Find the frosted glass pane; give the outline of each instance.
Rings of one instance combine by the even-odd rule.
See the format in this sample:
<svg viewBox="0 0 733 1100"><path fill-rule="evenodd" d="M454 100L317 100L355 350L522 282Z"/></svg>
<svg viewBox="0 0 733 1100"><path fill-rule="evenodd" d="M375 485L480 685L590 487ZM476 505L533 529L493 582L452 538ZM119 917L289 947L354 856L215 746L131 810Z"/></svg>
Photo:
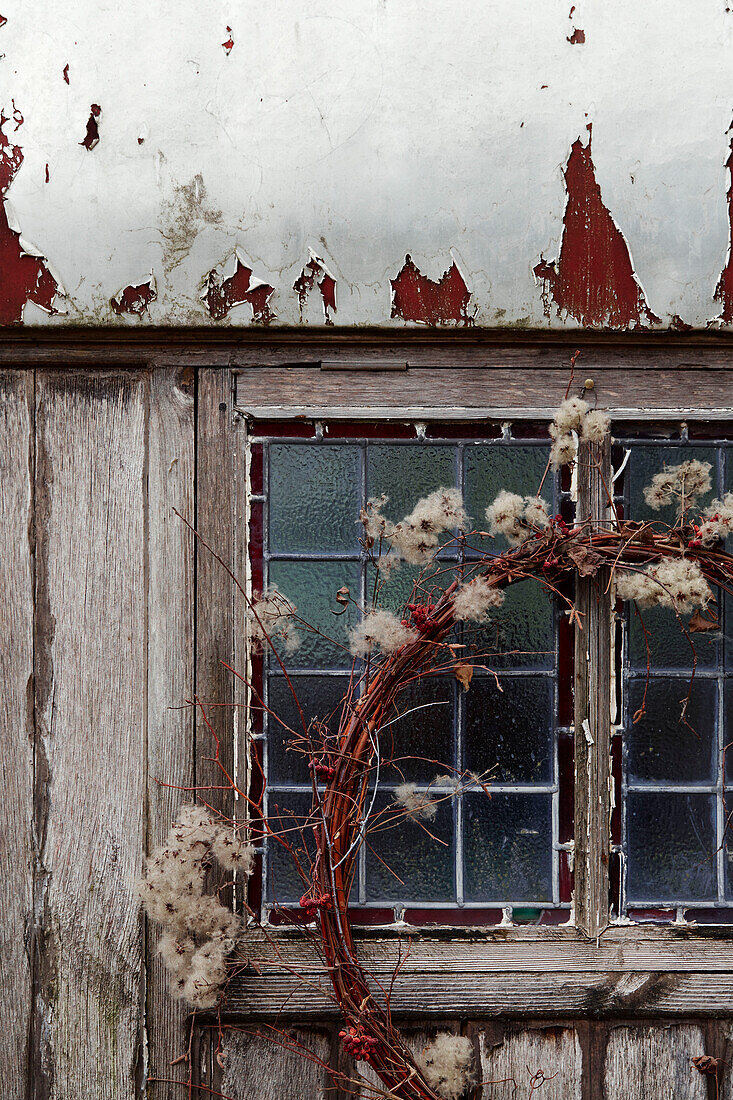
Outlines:
<svg viewBox="0 0 733 1100"><path fill-rule="evenodd" d="M491 611L489 624L478 629L470 624L466 626L465 641L477 645L480 653L489 655L484 662L492 668L530 667L540 669L550 669L554 667L554 647L553 606L551 600L535 581L528 580L517 583L506 590L504 603L499 609Z"/></svg>
<svg viewBox="0 0 733 1100"><path fill-rule="evenodd" d="M453 801L449 799L436 805L436 819L420 824L411 819L402 819L399 824L391 825L391 810L386 821L390 827L368 833L366 897L368 901L451 901L455 900L454 879L454 846ZM385 790L378 796L375 808L377 812L390 804L391 798Z"/></svg>
<svg viewBox="0 0 733 1100"><path fill-rule="evenodd" d="M636 680L629 684L628 726L626 736L629 781L687 784L714 781L716 770L717 686L716 682L695 680L685 715L692 729L681 722L681 700L685 698L689 685L684 679L650 679L647 690L645 714L635 726L630 723L641 703L644 695L644 680Z"/></svg>
<svg viewBox="0 0 733 1100"><path fill-rule="evenodd" d="M465 837L464 846L464 880L466 900L546 903L552 900L552 857L551 796L543 794L493 794L490 800L484 793L464 796Z"/></svg>
<svg viewBox="0 0 733 1100"><path fill-rule="evenodd" d="M627 807L628 901L660 903L680 901L685 902L708 900L715 896L715 833L714 829L715 797L706 795L639 792L629 794Z"/></svg>
<svg viewBox="0 0 733 1100"><path fill-rule="evenodd" d="M550 782L552 777L553 684L548 677L501 677L499 690L493 677L475 675L466 697L466 768L479 773L490 771L491 782Z"/></svg>
<svg viewBox="0 0 733 1100"><path fill-rule="evenodd" d="M440 446L373 444L368 444L367 482L367 496L378 496L384 493L390 498L384 512L394 521L398 521L411 511L420 498L443 486L451 487L456 485L455 448L448 446Z"/></svg>
<svg viewBox="0 0 733 1100"><path fill-rule="evenodd" d="M447 766L454 766L454 744L455 682L445 678L428 678L408 686L400 695L397 701L395 712L404 716L384 729L380 736L383 759L395 761L385 767L384 777L390 782L400 783L404 781L432 782L437 774L445 773ZM395 759L401 757L413 757L416 759ZM423 708L408 713L418 707Z"/></svg>
<svg viewBox="0 0 733 1100"><path fill-rule="evenodd" d="M359 598L359 564L354 562L302 562L274 561L270 564L270 579L297 607L298 615L321 632L325 638L296 625L301 641L298 651L286 658L287 668L351 668L352 658L348 651L348 630L357 620L357 613L351 604L343 614L333 614L343 610L335 600L336 592L344 585L348 586L353 596Z"/></svg>
<svg viewBox="0 0 733 1100"><path fill-rule="evenodd" d="M486 531L485 511L502 489L524 496L536 494L547 463L550 448L543 446L473 445L467 444L465 452L465 491L466 507L477 529ZM492 540L483 540L487 553L500 553L508 546L502 535ZM551 502L553 479L550 473L543 489L543 497Z"/></svg>
<svg viewBox="0 0 733 1100"><path fill-rule="evenodd" d="M688 639L683 633L680 622L671 608L639 608L648 637L651 668L691 670L693 662L693 653ZM647 653L643 629L633 604L628 604L629 628L629 653L631 668L646 670ZM691 634L698 660L698 669L716 667L718 657L718 633ZM685 626L689 623L690 615L682 615L682 620Z"/></svg>
<svg viewBox="0 0 733 1100"><path fill-rule="evenodd" d="M306 825L310 815L312 800L310 792L302 793L271 791L269 795L268 822L274 834L293 848L301 865L307 876L315 854L315 844L311 827ZM307 889L299 875L294 860L277 839L272 837L267 840L268 860L268 899L278 904L297 901Z"/></svg>
<svg viewBox="0 0 733 1100"><path fill-rule="evenodd" d="M270 479L269 498L270 520L270 548L271 552L314 551L358 551L358 516L360 505L359 466L359 448L352 445L320 446L301 444L272 444L270 451Z"/></svg>
<svg viewBox="0 0 733 1100"><path fill-rule="evenodd" d="M339 705L348 687L348 678L339 676L312 677L308 676L294 676L291 681L304 715L307 727L315 719L320 719L332 734L337 732L341 709ZM283 782L310 785L311 778L307 758L302 752L288 749L288 743L294 736L272 716L268 716L268 770L270 782ZM303 734L303 725L293 696L284 676L271 676L269 683L269 705L271 710L298 735Z"/></svg>
<svg viewBox="0 0 733 1100"><path fill-rule="evenodd" d="M699 506L704 507L717 493L718 488L716 466L716 448L705 446L682 447L664 446L633 446L631 450L631 455L627 469L628 473L630 516L634 519L657 519L673 525L676 520L677 511L674 505L665 506L657 512L650 508L644 500L643 490L651 482L654 475L663 470L665 463L669 466L674 466L691 459L712 463L710 474L712 485L712 490L699 499Z"/></svg>

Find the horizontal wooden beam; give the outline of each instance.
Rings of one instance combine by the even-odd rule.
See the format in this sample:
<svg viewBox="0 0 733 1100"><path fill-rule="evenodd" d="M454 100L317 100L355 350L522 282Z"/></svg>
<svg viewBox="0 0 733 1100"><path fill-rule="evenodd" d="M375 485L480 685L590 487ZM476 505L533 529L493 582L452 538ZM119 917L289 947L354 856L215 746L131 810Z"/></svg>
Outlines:
<svg viewBox="0 0 733 1100"><path fill-rule="evenodd" d="M376 990L388 988L402 948L402 962L392 995L392 1009L395 1014L414 1017L487 1014L536 1015L566 1013L661 1015L697 1014L730 1015L733 999L733 929L725 930L670 926L653 928L611 926L594 942L572 927L539 929L447 930L442 934L391 935L375 933L358 935L360 956ZM225 1008L229 1015L246 1014L266 1018L279 1015L322 1020L336 1014L327 974L311 943L299 933L276 932L268 943L254 930L242 940L241 955L245 971L231 983Z"/></svg>
<svg viewBox="0 0 733 1100"><path fill-rule="evenodd" d="M332 361L358 356L360 362L394 356L414 366L543 367L567 370L573 353L579 349L578 373L613 367L683 369L730 368L733 364L733 331L722 329L683 334L663 332L625 333L519 329L432 329L403 327L332 329L238 327L96 327L48 326L15 328L0 331L0 363L12 367L34 363L62 368L66 366L99 366L157 361L162 365L183 364L218 366L279 365L283 363Z"/></svg>
<svg viewBox="0 0 733 1100"><path fill-rule="evenodd" d="M383 417L456 420L510 418L550 418L565 395L570 375L568 369L527 368L411 367L405 371L361 370L324 372L317 368L299 365L287 367L251 367L235 371L235 407L244 415L266 419L342 419ZM586 375L594 380L593 398L617 420L647 417L679 419L683 414L688 418L733 419L733 374L723 369L678 369L664 373L664 379L633 369L599 368Z"/></svg>

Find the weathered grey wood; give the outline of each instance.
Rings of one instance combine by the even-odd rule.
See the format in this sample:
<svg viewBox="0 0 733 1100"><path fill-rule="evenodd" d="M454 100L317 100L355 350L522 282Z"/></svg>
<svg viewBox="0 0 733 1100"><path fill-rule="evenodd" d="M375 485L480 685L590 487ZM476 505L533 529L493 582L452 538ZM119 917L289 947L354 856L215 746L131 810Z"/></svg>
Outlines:
<svg viewBox="0 0 733 1100"><path fill-rule="evenodd" d="M503 366L521 369L536 367L566 369L575 350L581 348L580 372L624 366L643 371L655 366L676 369L729 367L733 360L733 333L723 330L678 334L666 332L626 333L501 329L360 328L309 331L302 328L268 330L266 337L256 328L222 329L144 329L77 330L19 329L3 332L0 361L6 364L35 363L58 367L127 365L146 364L155 359L160 365L241 366L358 359L359 364L388 356L408 361L411 366Z"/></svg>
<svg viewBox="0 0 733 1100"><path fill-rule="evenodd" d="M231 569L234 565L234 516L235 470L231 404L231 377L228 370L199 369L197 385L197 453L196 526L199 535ZM231 776L234 768L234 678L221 662L232 665L234 657L234 584L207 548L198 541L196 552L196 693L206 710L220 743L220 761ZM201 716L196 717L196 784L200 788L198 797L230 816L234 813L230 791L220 789L226 781L221 771L212 761L217 745Z"/></svg>
<svg viewBox="0 0 733 1100"><path fill-rule="evenodd" d="M707 1100L708 1092L705 1078L698 1073L691 1064L692 1058L706 1053L704 1031L698 1024L680 1024L661 1027L614 1027L608 1036L603 1074L604 1100Z"/></svg>
<svg viewBox="0 0 733 1100"><path fill-rule="evenodd" d="M466 977L507 971L571 971L596 973L657 971L733 973L733 928L698 928L693 925L611 925L598 940L589 940L582 932L569 926L472 929L410 929L410 955L401 962L400 974L451 970ZM243 936L240 946L243 960L249 959L266 970L279 970L278 952L284 952L300 969L320 973L320 963L310 942L299 934L271 928L266 939L252 928ZM354 935L362 958L371 972L389 974L397 962L400 943L404 954L406 935L382 930L355 929Z"/></svg>
<svg viewBox="0 0 733 1100"><path fill-rule="evenodd" d="M33 940L33 737L32 684L33 668L33 564L29 537L32 533L32 484L33 372L3 371L0 376L0 594L0 684L0 743L2 747L2 791L3 825L0 829L0 906L4 931L0 939L0 971L3 977L3 994L0 998L0 1079L5 1095L21 1097L25 1092L28 1070L31 999L32 995L30 959Z"/></svg>
<svg viewBox="0 0 733 1100"><path fill-rule="evenodd" d="M41 877L44 889L37 903L42 932L36 956L34 1075L31 1094L39 1100L69 1100L84 1095L100 1100L128 1100L141 1094L143 1071L143 925L132 893L144 846L146 683L145 424L145 382L138 376L40 374L37 385L36 529L37 533L37 599L36 662L37 767L46 776L38 791Z"/></svg>
<svg viewBox="0 0 733 1100"><path fill-rule="evenodd" d="M391 1003L394 1013L419 1022L455 1014L465 1018L486 1018L492 1016L555 1018L559 1015L661 1017L698 1016L708 1018L729 1016L733 999L733 976L729 973L673 972L661 971L599 973L595 972L530 972L526 970L493 972L468 978L460 973L430 972L405 976L394 990ZM323 978L323 996L314 989L315 978L305 984L284 974L268 974L267 979L237 978L230 986L223 1018L234 1019L244 1012L265 1019L320 1020L338 1016L328 996L327 982Z"/></svg>
<svg viewBox="0 0 733 1100"><path fill-rule="evenodd" d="M496 1022L469 1025L468 1034L477 1038L480 1055L484 1100L512 1100L531 1096L533 1087L542 1100L583 1100L583 1053L577 1028L555 1024L541 1027L521 1026Z"/></svg>
<svg viewBox="0 0 733 1100"><path fill-rule="evenodd" d="M438 1031L457 1033L460 1029L458 1021L454 1020L447 1021L443 1020L440 1025L429 1028L410 1026L410 1024L400 1025L400 1033L402 1038L418 1064L422 1065L422 1055L426 1048L433 1040ZM358 1094L364 1100L371 1100L375 1095L373 1089L379 1090L384 1088L376 1074L366 1062L358 1061L355 1072L352 1068L349 1072L354 1073L354 1079L363 1081L367 1087L362 1087Z"/></svg>
<svg viewBox="0 0 733 1100"><path fill-rule="evenodd" d="M285 1050L264 1038L227 1029L223 1035L218 1061L214 1050L211 1076L214 1088L232 1100L292 1100L301 1097L305 1100L319 1100L332 1094L326 1091L331 1081L323 1065L300 1054ZM287 1028L283 1029L294 1042L301 1045L323 1063L329 1064L332 1052L332 1033L321 1028ZM210 1042L216 1043L216 1036L212 1035Z"/></svg>
<svg viewBox="0 0 733 1100"><path fill-rule="evenodd" d="M579 619L575 625L574 712L575 790L574 832L575 842L574 867L574 911L576 926L593 938L607 927L609 910L609 864L611 797L611 598L607 591L610 572L603 568L594 577L576 577L575 604ZM600 443L580 442L577 457L577 485L576 522L600 523L608 520L612 492L610 437Z"/></svg>
<svg viewBox="0 0 733 1100"><path fill-rule="evenodd" d="M193 713L184 703L192 698L194 669L194 538L173 510L193 521L195 466L193 371L189 369L159 368L152 371L149 382L149 402L147 494L148 540L148 661L147 680L148 848L162 842L181 802L191 800L191 795L161 784L192 786L194 769ZM147 1003L148 1063L150 1076L187 1080L187 1064L171 1065L188 1043L187 1008L169 995L166 973L156 952L158 928L148 929L148 982ZM179 1100L180 1086L157 1084L151 1093L155 1100Z"/></svg>
<svg viewBox="0 0 733 1100"><path fill-rule="evenodd" d="M322 371L315 367L249 367L236 371L236 405L243 413L268 419L374 417L380 415L452 419L528 416L551 418L565 394L569 376L568 364L556 369L499 369L485 364L480 370L470 367L412 367L406 371ZM733 377L723 369L669 371L663 385L651 383L648 373L635 370L595 369L592 373L600 406L610 410L615 419L637 418L641 409L659 416L680 417L680 410L704 410L707 417L717 415L730 418L733 407Z"/></svg>

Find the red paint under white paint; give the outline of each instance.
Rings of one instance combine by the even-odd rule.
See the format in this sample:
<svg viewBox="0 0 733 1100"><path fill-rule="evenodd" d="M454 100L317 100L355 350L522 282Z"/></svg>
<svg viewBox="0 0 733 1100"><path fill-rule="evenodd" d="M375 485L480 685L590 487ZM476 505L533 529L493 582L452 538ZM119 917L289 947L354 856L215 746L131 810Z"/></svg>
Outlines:
<svg viewBox="0 0 733 1100"><path fill-rule="evenodd" d="M3 129L10 120L0 109L0 325L22 324L24 307L29 302L33 302L49 314L57 312L56 297L64 293L58 281L52 274L47 259L21 238L20 229L10 224L5 196L24 159L21 147L10 142Z"/></svg>
<svg viewBox="0 0 733 1100"><path fill-rule="evenodd" d="M325 324L333 325L333 315L336 311L336 280L325 264L322 258L315 254L313 250L309 250L309 259L298 278L292 286L299 298L300 319L302 324L304 317L304 312L310 293L317 287L322 300Z"/></svg>
<svg viewBox="0 0 733 1100"><path fill-rule="evenodd" d="M456 324L468 325L472 323L468 310L471 294L455 261L437 282L422 274L408 254L398 275L390 282L392 290L392 303L391 316L409 322L415 322L429 325Z"/></svg>
<svg viewBox="0 0 733 1100"><path fill-rule="evenodd" d="M268 325L276 318L270 307L270 300L274 292L274 287L264 281L253 276L252 266L248 264L237 249L224 264L208 272L204 280L205 288L201 296L213 320L223 320L234 307L246 304L252 308L252 321Z"/></svg>
<svg viewBox="0 0 733 1100"><path fill-rule="evenodd" d="M659 318L649 308L642 288L635 275L628 246L621 232L603 201L591 154L591 126L588 124L589 142L584 146L578 138L573 144L565 171L567 199L563 222L564 227L558 260L548 262L542 257L533 270L536 277L542 280L546 314L550 313L550 299L554 300L559 315L569 315L582 325L590 327L635 328L659 322Z"/></svg>

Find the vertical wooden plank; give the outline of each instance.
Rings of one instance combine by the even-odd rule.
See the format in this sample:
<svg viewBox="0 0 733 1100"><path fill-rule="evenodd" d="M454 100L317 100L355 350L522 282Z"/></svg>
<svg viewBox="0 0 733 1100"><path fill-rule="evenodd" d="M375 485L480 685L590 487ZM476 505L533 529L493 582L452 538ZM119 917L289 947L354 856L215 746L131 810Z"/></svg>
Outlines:
<svg viewBox="0 0 733 1100"><path fill-rule="evenodd" d="M0 970L4 982L0 1005L0 1078L3 1095L21 1098L25 1095L28 1074L30 1009L32 997L31 972L26 936L32 937L33 889L33 722L32 699L33 652L33 562L29 540L32 527L32 489L33 371L1 371L0 376L0 593L0 684L0 738L3 766L2 802L5 825L0 831L0 906L5 933L0 937Z"/></svg>
<svg viewBox="0 0 733 1100"><path fill-rule="evenodd" d="M595 577L577 578L575 603L581 619L575 628L575 776L575 922L590 937L596 937L608 925L609 909L608 865L610 842L611 785L611 664L610 657L611 599L605 592L608 582L608 569L601 569ZM578 498L577 503L577 522L601 522L607 520L609 511L608 495L611 485L610 437L599 443L580 442L577 459Z"/></svg>
<svg viewBox="0 0 733 1100"><path fill-rule="evenodd" d="M328 1089L330 1078L323 1066L303 1055L285 1050L268 1040L227 1029L223 1035L217 1059L214 1051L210 1074L215 1092L223 1093L230 1100L313 1100L323 1100L332 1093ZM283 1025L285 1033L322 1061L328 1064L332 1045L331 1033L319 1028L289 1028ZM212 1033L212 1042L217 1034Z"/></svg>
<svg viewBox="0 0 733 1100"><path fill-rule="evenodd" d="M43 892L36 905L44 931L36 955L34 1076L32 1094L37 1100L67 1100L84 1095L99 1100L129 1100L143 1093L143 927L132 889L141 869L144 835L146 696L146 533L144 491L147 382L139 374L83 376L62 372L38 375L36 418L37 621L36 634L37 798Z"/></svg>
<svg viewBox="0 0 733 1100"><path fill-rule="evenodd" d="M477 1034L481 1061L480 1079L484 1082L482 1096L483 1100L509 1100L514 1097L527 1097L536 1093L545 1100L583 1100L583 1055L580 1038L574 1027L550 1024L533 1026L505 1024L497 1021L484 1024L470 1025L469 1034Z"/></svg>
<svg viewBox="0 0 733 1100"><path fill-rule="evenodd" d="M196 525L199 535L230 568L234 569L235 542L234 529L236 473L232 424L231 378L229 369L199 368L197 382ZM206 708L220 742L220 759L231 775L234 768L234 688L232 674L223 667L222 662L232 665L234 659L233 618L235 586L222 567L199 541L196 550L196 694ZM222 774L211 761L216 746L201 716L196 717L196 785L222 785ZM199 797L232 817L234 805L227 791L199 791Z"/></svg>
<svg viewBox="0 0 733 1100"><path fill-rule="evenodd" d="M681 1024L672 1026L613 1027L608 1037L603 1075L603 1100L649 1100L653 1098L676 1100L708 1100L707 1080L692 1067L692 1058L705 1053L705 1036L702 1028L696 1024Z"/></svg>
<svg viewBox="0 0 733 1100"><path fill-rule="evenodd" d="M174 512L174 508L193 524L195 465L193 369L153 368L150 379L148 449L148 685L147 708L148 742L148 849L162 842L180 804L192 797L160 783L191 787L194 781L193 712L183 705L192 697L194 670L194 537ZM169 1065L185 1050L188 1041L187 1008L169 994L166 972L156 952L158 928L148 928L148 965L147 1020L149 1077L188 1080L188 1064ZM179 1100L181 1087L161 1083L150 1086L154 1100Z"/></svg>

